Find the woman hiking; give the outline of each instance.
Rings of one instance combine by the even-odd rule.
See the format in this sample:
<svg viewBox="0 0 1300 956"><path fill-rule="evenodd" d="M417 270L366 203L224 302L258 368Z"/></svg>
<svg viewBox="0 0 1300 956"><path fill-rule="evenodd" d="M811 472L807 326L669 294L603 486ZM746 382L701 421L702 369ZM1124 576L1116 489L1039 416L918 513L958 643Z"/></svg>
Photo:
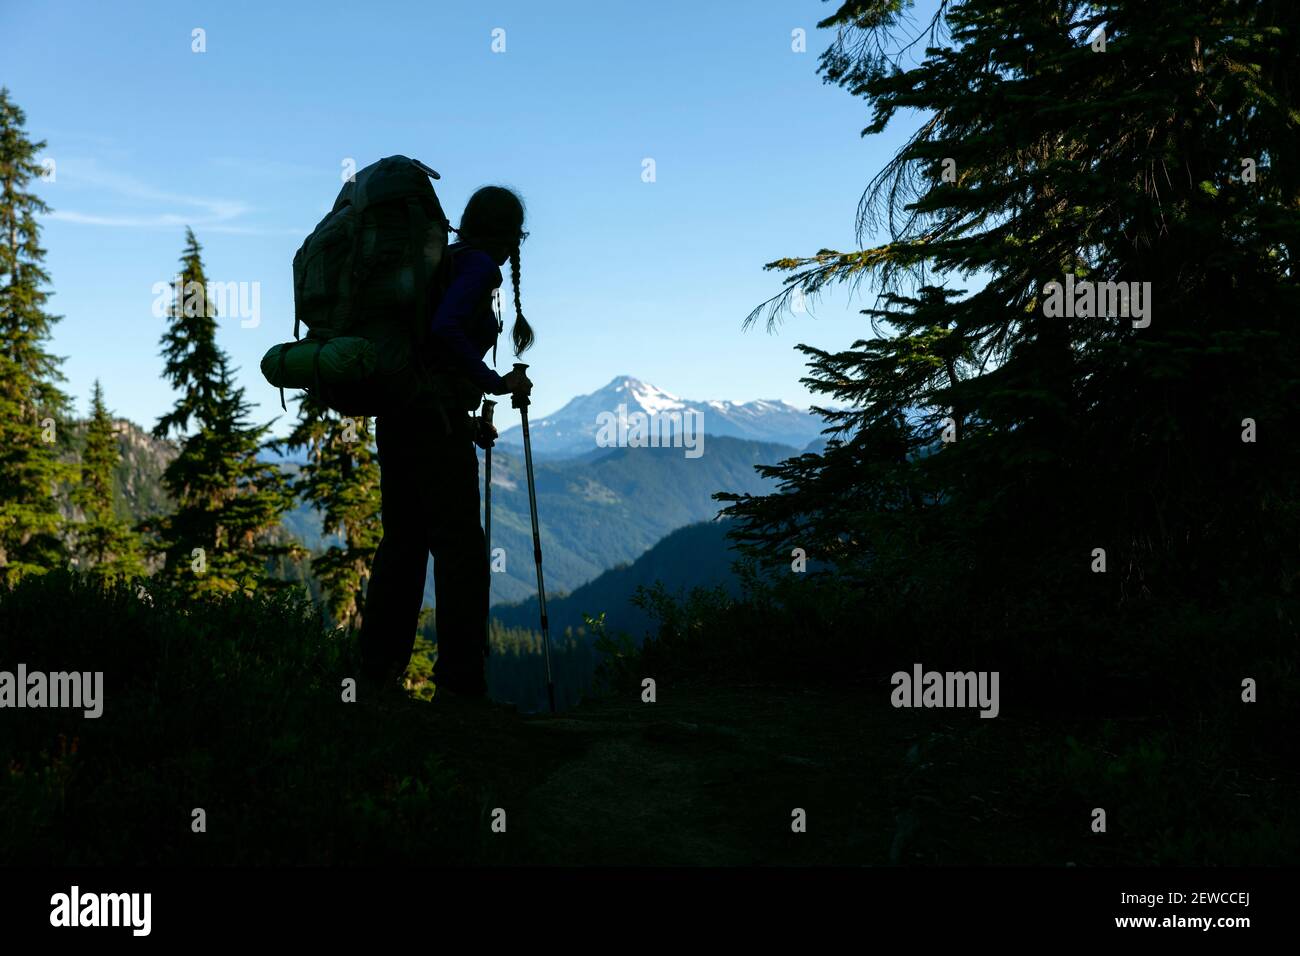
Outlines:
<svg viewBox="0 0 1300 956"><path fill-rule="evenodd" d="M457 241L447 248L448 266L431 322L425 364L432 372L431 401L376 416L376 440L381 477L382 538L373 561L360 638L363 679L381 692L396 690L413 651L429 555L434 559L437 647L434 675L437 699L485 699L485 661L488 651L489 564L481 522L476 445L489 447L497 431L466 410L477 407L484 393L527 395L532 385L521 370L501 377L483 361L489 349L494 353L502 326L492 302L503 280L501 266L510 262L516 316L511 332L516 357L531 346L534 336L520 306L520 245L525 238L523 201L507 187L486 186L473 193L462 214Z"/></svg>

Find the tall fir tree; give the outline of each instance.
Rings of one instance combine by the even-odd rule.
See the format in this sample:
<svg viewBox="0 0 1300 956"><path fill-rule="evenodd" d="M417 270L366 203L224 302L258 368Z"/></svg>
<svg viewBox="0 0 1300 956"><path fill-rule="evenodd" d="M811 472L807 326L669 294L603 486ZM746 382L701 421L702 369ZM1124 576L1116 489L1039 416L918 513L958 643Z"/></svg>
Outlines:
<svg viewBox="0 0 1300 956"><path fill-rule="evenodd" d="M114 474L121 457L114 422L104 402L102 389L97 379L93 386L91 414L86 426L86 436L80 471L80 482L72 492L72 502L82 511L83 521L73 529L78 564L95 578L107 583L143 576L146 571L139 538L128 522L115 514Z"/></svg>
<svg viewBox="0 0 1300 956"><path fill-rule="evenodd" d="M228 358L216 343L217 314L208 297L200 244L188 228L174 300L169 309L169 327L161 339L165 377L180 394L172 411L160 418L153 431L157 438L178 437L181 451L164 472L163 481L177 510L149 526L165 559L162 578L188 596L219 595L251 591L276 582L267 573L268 563L294 551L280 535L280 519L295 501L289 480L277 465L258 459L270 425L250 425L244 390L232 383Z"/></svg>
<svg viewBox="0 0 1300 956"><path fill-rule="evenodd" d="M49 276L42 266L44 251L40 244L37 216L50 210L28 186L44 172L37 158L46 143L30 141L25 131L26 117L5 88L0 88L0 580L10 585L24 577L62 565L67 559L62 537L63 520L54 498L57 484L70 478L70 471L58 458L58 433L67 410L67 398L59 388L61 360L46 350L52 329L58 318L46 311Z"/></svg>
<svg viewBox="0 0 1300 956"><path fill-rule="evenodd" d="M1248 591L1296 593L1300 444L1286 436L1300 409L1296 252L1300 234L1300 178L1296 91L1300 89L1300 7L1286 2L1135 0L947 0L920 30L911 29L905 0L847 0L820 25L837 32L820 65L825 78L866 99L873 113L863 135L880 133L903 110L920 123L868 187L858 211L860 249L779 260L767 267L790 273L782 293L749 316L775 322L792 297L867 279L882 296L868 314L872 333L839 352L807 347L810 387L825 395L830 446L765 471L782 485L779 494L729 501L751 550L780 561L797 545L876 594L956 601L971 621L1038 614L1072 600L1101 611L1152 598L1224 601ZM1130 284L1108 314L1082 290L1109 282ZM1107 553L1109 574L1087 574L1098 549ZM1062 311L1057 290L1077 284L1079 297Z"/></svg>
<svg viewBox="0 0 1300 956"><path fill-rule="evenodd" d="M342 543L329 545L324 552L312 558L311 569L326 591L329 615L336 624L359 629L370 565L381 534L379 520L379 470L368 420L337 417L305 395L301 398L297 426L284 443L287 447L306 449L309 456L295 484L296 491L322 514L324 534L338 536Z"/></svg>

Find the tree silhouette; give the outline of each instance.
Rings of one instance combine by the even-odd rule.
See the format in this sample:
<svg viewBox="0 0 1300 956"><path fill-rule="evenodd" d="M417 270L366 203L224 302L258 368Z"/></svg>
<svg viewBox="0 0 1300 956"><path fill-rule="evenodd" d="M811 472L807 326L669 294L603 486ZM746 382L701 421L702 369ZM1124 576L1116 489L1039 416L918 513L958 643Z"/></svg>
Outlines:
<svg viewBox="0 0 1300 956"><path fill-rule="evenodd" d="M309 392L300 399L298 424L284 443L289 448L307 449L308 459L295 483L295 491L322 513L324 535L339 535L341 544L331 544L311 561L312 571L327 592L327 605L331 619L342 625L359 629L370 563L381 536L379 518L379 468L367 419L341 419L311 399Z"/></svg>
<svg viewBox="0 0 1300 956"><path fill-rule="evenodd" d="M11 585L23 577L59 566L67 559L60 533L63 523L54 498L55 485L69 477L69 469L58 460L58 432L67 409L67 398L59 388L61 360L46 351L52 328L59 318L46 311L48 275L42 265L45 252L40 245L38 217L50 208L27 186L44 171L36 157L46 144L29 140L24 129L27 117L0 87L0 277L0 452L0 580Z"/></svg>
<svg viewBox="0 0 1300 956"><path fill-rule="evenodd" d="M167 467L162 480L176 506L175 512L148 526L165 558L162 579L191 596L228 594L278 582L267 575L268 562L296 551L278 535L281 516L294 504L289 480L277 465L259 460L269 425L250 425L243 389L232 384L227 355L216 345L216 312L206 293L207 287L200 247L191 229L187 231L177 292L169 311L169 326L162 338L165 378L180 392L173 410L160 418L153 431L159 439L174 434L181 438L181 452Z"/></svg>
<svg viewBox="0 0 1300 956"><path fill-rule="evenodd" d="M827 251L768 264L789 274L784 291L748 317L775 323L792 297L865 281L882 295L869 315L873 334L838 352L800 346L811 362L806 384L826 397L830 447L764 471L782 484L781 493L759 498L727 497L749 548L776 562L797 545L873 593L947 595L972 609L990 600L989 614L1021 612L1030 593L1105 608L1159 594L1213 601L1243 588L1293 589L1296 572L1297 443L1281 437L1297 412L1294 255L1298 224L1295 109L1297 8L1281 3L1061 2L950 1L913 37L902 30L908 6L899 0L853 0L822 23L838 32L819 67L827 79L868 100L873 115L865 133L880 133L901 109L919 111L919 127L871 182L858 208L860 251ZM1080 298L1062 315L1047 297L1075 283L1112 296L1109 310ZM1097 546L1109 551L1109 576L1080 574ZM1103 283L1134 283L1128 303ZM1258 443L1243 439L1247 419L1259 425Z"/></svg>
<svg viewBox="0 0 1300 956"><path fill-rule="evenodd" d="M120 459L115 426L104 402L102 389L97 379L93 386L91 415L86 428L86 438L80 472L80 483L72 492L72 502L82 510L85 519L75 529L76 552L80 563L93 576L106 582L142 576L146 571L138 536L126 521L116 515L114 507L114 472Z"/></svg>

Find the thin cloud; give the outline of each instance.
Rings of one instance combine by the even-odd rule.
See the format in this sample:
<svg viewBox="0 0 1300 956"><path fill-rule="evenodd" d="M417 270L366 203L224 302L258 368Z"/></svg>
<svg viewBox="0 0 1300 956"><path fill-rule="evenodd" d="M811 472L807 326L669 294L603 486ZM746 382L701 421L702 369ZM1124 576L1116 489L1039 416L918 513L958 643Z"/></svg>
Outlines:
<svg viewBox="0 0 1300 956"><path fill-rule="evenodd" d="M47 218L78 224L124 228L173 228L180 225L190 225L211 232L234 232L248 234L283 234L300 230L271 229L239 223L253 210L249 204L241 200L176 193L159 189L127 173L104 168L96 159L69 158L58 161L57 175L60 188L68 187L73 192L92 191L101 198L122 205L124 199L135 205L164 206L165 210L156 212L134 211L127 214L104 213L74 209L55 209Z"/></svg>
<svg viewBox="0 0 1300 956"><path fill-rule="evenodd" d="M223 224L198 220L193 217L185 217L169 214L163 214L151 217L120 217L86 214L73 211L54 211L44 218L78 224L127 228L171 228L187 226L199 226L206 233L249 235L283 235L304 236L310 231L310 227L288 228L271 228Z"/></svg>
<svg viewBox="0 0 1300 956"><path fill-rule="evenodd" d="M169 214L164 214L148 217L128 217L95 215L68 210L57 210L48 214L47 219L90 225L135 228L147 228L183 225L190 221L187 218Z"/></svg>

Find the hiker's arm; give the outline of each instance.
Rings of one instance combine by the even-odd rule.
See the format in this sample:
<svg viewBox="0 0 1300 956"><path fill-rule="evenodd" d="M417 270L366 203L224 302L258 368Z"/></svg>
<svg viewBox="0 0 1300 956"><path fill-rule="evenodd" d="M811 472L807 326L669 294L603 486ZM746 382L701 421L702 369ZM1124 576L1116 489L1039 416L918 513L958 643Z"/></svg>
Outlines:
<svg viewBox="0 0 1300 956"><path fill-rule="evenodd" d="M508 391L501 377L483 361L465 332L465 327L483 296L501 284L501 272L489 256L474 250L467 250L461 254L463 260L461 266L443 294L433 319L431 332L436 341L479 388L490 394L502 394Z"/></svg>

